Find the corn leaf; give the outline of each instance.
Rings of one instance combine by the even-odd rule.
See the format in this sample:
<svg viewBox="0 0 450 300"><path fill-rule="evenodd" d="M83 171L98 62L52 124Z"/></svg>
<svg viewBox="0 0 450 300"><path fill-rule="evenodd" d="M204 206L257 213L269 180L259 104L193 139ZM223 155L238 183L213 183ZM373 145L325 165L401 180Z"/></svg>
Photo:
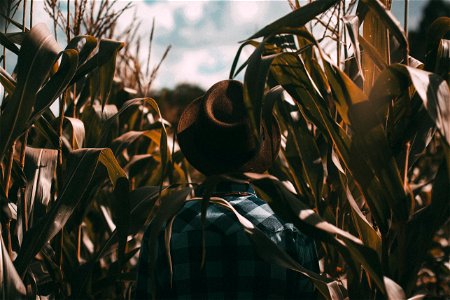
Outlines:
<svg viewBox="0 0 450 300"><path fill-rule="evenodd" d="M437 50L439 46L440 42L444 37L450 30L450 17L446 16L443 16L436 19L431 25L428 30L427 39L426 44L427 42L427 56L425 64L425 70L429 71L433 71L436 69L437 57Z"/></svg>
<svg viewBox="0 0 450 300"><path fill-rule="evenodd" d="M121 106L120 110L115 113L111 115L106 119L104 124L101 129L100 138L98 139L97 146L104 147L108 145L107 139L108 135L112 128L114 128L118 124L120 116L133 107L139 106L145 103L151 103L147 100L152 98L136 98L127 101Z"/></svg>
<svg viewBox="0 0 450 300"><path fill-rule="evenodd" d="M286 27L300 27L302 26L337 3L337 0L317 0L295 10L270 24L266 26L250 37L249 36L248 40L257 38L262 37L266 37L275 33L281 28Z"/></svg>
<svg viewBox="0 0 450 300"><path fill-rule="evenodd" d="M345 73L333 64L328 59L324 59L325 72L333 94L336 100L336 106L341 117L347 124L350 124L350 120L348 116L348 111L350 106L357 103L367 100L368 97L365 94Z"/></svg>
<svg viewBox="0 0 450 300"><path fill-rule="evenodd" d="M160 192L160 186L144 186L134 190L130 192L129 196L131 209L130 211L131 215L130 217L133 221L130 227L130 234L132 234L143 230L146 221L148 217L150 212L159 196Z"/></svg>
<svg viewBox="0 0 450 300"><path fill-rule="evenodd" d="M1 255L0 264L1 262L0 271L0 292L4 299L26 299L27 293L25 286L23 282L15 268L10 258L4 242L2 237L0 235L0 257Z"/></svg>
<svg viewBox="0 0 450 300"><path fill-rule="evenodd" d="M17 55L19 54L20 50L9 37L5 34L1 32L0 33L0 44L4 46L4 47Z"/></svg>
<svg viewBox="0 0 450 300"><path fill-rule="evenodd" d="M277 54L264 56L264 43L261 43L251 56L250 56L244 78L244 103L253 126L255 137L259 137L260 125L263 107L263 99L264 89L270 66Z"/></svg>
<svg viewBox="0 0 450 300"><path fill-rule="evenodd" d="M7 93L9 94L13 94L15 90L16 85L16 81L12 78L10 74L8 74L6 70L0 67L0 83L4 86Z"/></svg>
<svg viewBox="0 0 450 300"><path fill-rule="evenodd" d="M111 40L101 40L99 44L99 50L95 55L88 59L80 66L71 82L72 83L76 82L88 74L101 67L104 65L102 78L106 79L101 83L105 85L100 88L105 93L103 96L110 92L110 83L108 79L111 75L115 75L112 69L112 63L115 62L116 56L118 51L123 47L123 43ZM88 46L83 54L82 60L84 59L91 47ZM98 86L95 88L99 88Z"/></svg>
<svg viewBox="0 0 450 300"><path fill-rule="evenodd" d="M384 103L393 97L402 95L405 90L401 88L411 82L431 118L447 143L450 144L450 105L448 101L450 97L450 93L448 85L440 76L421 70L397 64L391 66L381 74L375 85L373 93L370 96L371 101L376 102Z"/></svg>
<svg viewBox="0 0 450 300"><path fill-rule="evenodd" d="M82 65L97 46L97 40L95 37L88 35L82 35L74 37L71 41L70 39L70 41L66 47L66 50L73 49L78 51L79 53L79 65ZM83 42L82 46L80 46L80 42Z"/></svg>
<svg viewBox="0 0 450 300"><path fill-rule="evenodd" d="M449 62L450 58L450 40L442 39L439 45L436 56L436 63L434 72L439 75L442 76L450 85L450 74L449 76L450 64Z"/></svg>
<svg viewBox="0 0 450 300"><path fill-rule="evenodd" d="M70 145L70 149L73 150L77 150L84 147L83 146L85 138L85 128L84 124L80 119L68 117L64 117L63 125L66 130L67 126L69 128L69 132L68 133L64 132L63 135L64 134L63 138L65 139L67 144ZM55 119L59 121L59 118Z"/></svg>
<svg viewBox="0 0 450 300"><path fill-rule="evenodd" d="M357 76L351 79L356 82L358 81L356 80L364 80L364 78L361 61L361 53L359 45L359 21L358 17L353 15L348 15L350 16L344 16L343 21L348 33L352 46L354 54L354 58L355 58L357 64L358 70Z"/></svg>
<svg viewBox="0 0 450 300"><path fill-rule="evenodd" d="M406 268L399 276L402 284L408 292L413 290L417 275L420 265L428 251L432 245L434 233L447 221L450 211L450 183L449 160L448 158L449 150L448 146L444 146L447 159L442 161L433 184L431 203L423 209L417 212L407 224L406 239L407 246L410 251L403 253L399 252L395 254L399 260L404 260Z"/></svg>
<svg viewBox="0 0 450 300"><path fill-rule="evenodd" d="M399 49L402 49L404 61L406 64L409 51L409 45L406 37L402 27L400 23L385 5L379 0L363 0L361 1L370 8L389 30L389 32L393 34L396 38L400 45Z"/></svg>
<svg viewBox="0 0 450 300"><path fill-rule="evenodd" d="M85 128L90 128L86 133L86 138L85 142L87 147L106 147L108 144L107 140L111 140L115 138L118 134L118 120L114 118L114 122L110 121L117 113L118 111L116 106L112 104L107 105L103 108L98 104L94 104L94 105L86 107L83 111L81 118L84 124Z"/></svg>
<svg viewBox="0 0 450 300"><path fill-rule="evenodd" d="M161 121L161 131L159 143L160 150L161 156L161 166L162 166L160 182L162 182L163 179L167 170L166 168L170 161L170 148L168 144L167 133L165 123L158 106L155 100L151 98L138 98L129 100L123 105L119 111L108 119L105 124L102 128L102 133L100 134L99 145L104 145L108 131L111 127L114 122L117 122L118 118L123 112L127 110L131 107L136 105L145 104L149 105L157 115ZM146 136L151 137L154 133L149 132Z"/></svg>
<svg viewBox="0 0 450 300"><path fill-rule="evenodd" d="M352 138L352 144L351 148L352 154L352 168L356 180L362 185L364 190L371 191L382 196L371 195L376 197L376 200L366 199L372 208L378 207L379 218L386 220L389 219L390 212L386 208L387 204L390 208L394 219L400 221L405 221L408 215L409 207L405 205L407 197L403 187L403 183L398 166L389 145L380 119L373 114L374 109L370 101L365 101L352 106L350 112L350 117L355 133ZM367 170L361 170L359 166L363 160L367 165Z"/></svg>
<svg viewBox="0 0 450 300"><path fill-rule="evenodd" d="M232 79L239 74L240 70L248 64L248 60L236 71L237 64L239 60L241 53L244 47L251 45L256 48L258 47L260 43L257 42L252 40L248 40L250 41L246 41L241 44L237 51L230 70L229 79Z"/></svg>
<svg viewBox="0 0 450 300"><path fill-rule="evenodd" d="M43 216L52 198L52 187L57 165L58 151L50 149L42 149L27 147L25 155L25 165L24 172L27 179L25 194L25 205L27 205L27 215L29 227ZM19 216L17 225L18 229L18 237L20 244L22 241L24 229L23 218L23 207L24 203L21 200L18 204Z"/></svg>
<svg viewBox="0 0 450 300"><path fill-rule="evenodd" d="M0 120L0 161L2 161L5 154L15 140L26 128L26 123L31 115L37 93L46 79L52 68L58 56L59 51L59 47L52 35L42 23L34 27L25 38L18 57L17 70L17 84L15 90L2 113Z"/></svg>
<svg viewBox="0 0 450 300"><path fill-rule="evenodd" d="M146 135L146 131L129 131L113 140L111 144L111 148L113 152L116 156L118 155L125 149L134 142L140 137Z"/></svg>
<svg viewBox="0 0 450 300"><path fill-rule="evenodd" d="M387 202L379 192L376 186L380 184L366 162L361 156L360 152L353 148L350 138L336 122L332 118L325 102L318 93L313 93L315 90L311 85L309 77L305 72L305 68L300 60L297 56L290 54L284 54L277 57L272 65L271 70L273 76L276 81L283 86L286 90L301 107L308 119L315 124L322 133L334 144L336 152L342 160L345 168L350 169L352 174L356 177L359 183L363 185L366 199L367 199L377 224L382 228L382 232L388 228L386 216L389 216L390 210Z"/></svg>
<svg viewBox="0 0 450 300"><path fill-rule="evenodd" d="M25 32L19 31L21 32L7 32L6 35L9 40L14 43L20 45L22 45L23 42L27 33L30 30L25 30Z"/></svg>
<svg viewBox="0 0 450 300"><path fill-rule="evenodd" d="M155 266L158 250L158 237L163 227L167 222L184 204L186 197L190 194L191 190L190 188L183 188L177 191L171 191L169 190L163 191L159 200L160 205L153 210L155 213L148 217L150 218L154 217L150 227L149 226L148 245L148 253L150 274L148 283L154 297L158 297L155 292L156 274Z"/></svg>
<svg viewBox="0 0 450 300"><path fill-rule="evenodd" d="M99 162L105 166L108 172L108 175L114 186L117 185L118 179L125 178L125 174L116 161L110 149L83 149L74 151L71 156L72 162L68 167L67 176L64 180L64 185L55 203L47 214L37 223L32 226L25 236L23 242L22 246L15 261L16 268L21 276L23 277L33 256L40 251L44 244L51 240L63 227L74 211L84 194L94 175L96 169Z"/></svg>
<svg viewBox="0 0 450 300"><path fill-rule="evenodd" d="M377 49L368 42L363 36L359 35L358 41L360 42L365 52L375 65L380 71L384 70L387 66L387 65L383 58Z"/></svg>
<svg viewBox="0 0 450 300"><path fill-rule="evenodd" d="M78 62L78 52L75 50L65 50L62 54L61 64L58 69L58 70L50 79L41 89L38 93L36 97L36 101L33 113L27 123L27 126L31 126L33 121L40 117L45 110L60 96L67 87L70 81L74 75L76 71Z"/></svg>
<svg viewBox="0 0 450 300"><path fill-rule="evenodd" d="M288 161L290 161L292 171L295 176L295 182L302 187L301 190L310 197L311 203L315 203L320 202L323 185L323 169L321 157L317 145L311 132L309 131L308 126L302 114L299 112L298 120L294 121L289 112L286 103L281 103L280 101L279 106L282 118L288 131L286 150L285 154ZM283 89L278 90L283 91Z"/></svg>
<svg viewBox="0 0 450 300"><path fill-rule="evenodd" d="M116 59L118 51L124 46L124 43L111 40L101 40L99 46L99 55L107 57L106 58L104 63L100 63L104 59L99 56L99 74L100 86L99 85L100 98L103 109L108 100L112 86L115 71L116 63Z"/></svg>
<svg viewBox="0 0 450 300"><path fill-rule="evenodd" d="M49 142L49 148L56 149L59 147L59 137L55 130L52 126L49 121L45 116L41 116L40 118L35 121L34 126L39 134L39 137L44 139L48 144ZM63 143L63 151L66 152L66 150L70 149L69 145Z"/></svg>
<svg viewBox="0 0 450 300"><path fill-rule="evenodd" d="M352 218L354 219L354 223L357 229L360 238L364 243L364 245L368 246L375 250L377 253L381 253L381 238L380 234L376 231L363 214L361 210L353 197L350 190L347 188L346 194L347 198L352 210Z"/></svg>
<svg viewBox="0 0 450 300"><path fill-rule="evenodd" d="M311 209L306 206L303 202L290 192L286 188L278 179L268 175L254 175L246 174L251 178L256 186L265 190L266 198L269 204L276 214L297 225L309 235L313 236L317 239L336 245L343 255L351 254L351 258L347 257L349 265L352 263L350 259L354 260L362 265L383 293L385 292L385 288L383 280L383 274L380 262L378 256L374 250L363 245L362 241L345 231L325 221Z"/></svg>

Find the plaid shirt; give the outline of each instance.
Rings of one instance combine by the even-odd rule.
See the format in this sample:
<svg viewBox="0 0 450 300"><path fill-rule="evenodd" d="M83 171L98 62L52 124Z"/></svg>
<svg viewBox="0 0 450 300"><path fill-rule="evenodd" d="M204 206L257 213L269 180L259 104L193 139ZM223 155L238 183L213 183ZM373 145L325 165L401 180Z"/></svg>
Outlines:
<svg viewBox="0 0 450 300"><path fill-rule="evenodd" d="M210 204L207 210L205 229L205 266L201 268L202 245L201 224L201 201L192 201L186 203L178 213L173 225L172 236L170 244L173 267L173 277L171 282L167 257L165 253L164 234L160 234L159 248L156 264L156 299L178 298L197 299L261 299L274 298L297 299L314 298L314 288L310 280L300 274L263 261L256 253L253 245L232 212L218 205ZM223 198L230 202L236 210L261 230L274 242L305 267L318 273L318 262L314 241L300 232L290 223L286 223L276 216L267 203L257 197L252 187L248 184L222 183L216 189L215 195ZM148 234L151 230L147 229L143 239L139 264L136 295L137 299L152 299L148 250Z"/></svg>

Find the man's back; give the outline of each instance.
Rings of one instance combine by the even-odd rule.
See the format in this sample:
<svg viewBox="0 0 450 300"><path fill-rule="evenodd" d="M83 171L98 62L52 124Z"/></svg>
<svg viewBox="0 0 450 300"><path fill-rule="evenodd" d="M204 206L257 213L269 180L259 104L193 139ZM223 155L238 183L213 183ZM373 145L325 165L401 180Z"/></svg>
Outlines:
<svg viewBox="0 0 450 300"><path fill-rule="evenodd" d="M169 262L164 244L164 235L160 235L159 246L155 270L156 286L156 298L185 298L236 299L299 298L303 299L313 297L314 291L312 283L304 276L264 261L255 252L254 246L246 235L235 215L225 208L212 204L208 207L205 225L205 264L201 269L202 251L201 201L192 201L185 204L177 215L173 224L170 247L173 275L171 280ZM291 224L285 223L277 217L266 203L257 197L253 189L247 184L223 183L214 195L224 198L241 214L267 235L273 241L307 269L318 272L317 257L313 240L301 233ZM148 229L143 241L138 274L137 298L151 298L149 276L151 271L148 265Z"/></svg>

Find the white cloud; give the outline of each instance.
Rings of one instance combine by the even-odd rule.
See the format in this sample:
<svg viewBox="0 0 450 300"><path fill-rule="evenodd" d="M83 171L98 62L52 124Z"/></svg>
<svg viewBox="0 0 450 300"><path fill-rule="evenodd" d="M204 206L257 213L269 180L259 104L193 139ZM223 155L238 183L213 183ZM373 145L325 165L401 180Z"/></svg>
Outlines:
<svg viewBox="0 0 450 300"><path fill-rule="evenodd" d="M154 17L158 30L165 33L169 33L175 29L175 19L173 13L175 6L168 3L158 2L150 6L144 2L138 1L133 1L134 8L127 11L121 16L119 24L126 26L130 23L136 18L141 22L141 29L139 33L140 34L147 32L150 32L153 20ZM126 1L119 1L118 4L123 6Z"/></svg>
<svg viewBox="0 0 450 300"><path fill-rule="evenodd" d="M239 23L244 24L254 22L255 18L259 15L264 15L266 6L265 3L261 2L247 1L237 2L230 6L231 10L231 17L234 23Z"/></svg>
<svg viewBox="0 0 450 300"><path fill-rule="evenodd" d="M184 18L189 22L194 24L200 21L202 18L204 14L204 6L206 2L193 2L188 5L184 6L182 9Z"/></svg>
<svg viewBox="0 0 450 300"><path fill-rule="evenodd" d="M168 59L166 64L161 71L160 75L155 83L156 87L164 81L165 85L173 86L179 83L190 83L199 85L205 88L207 88L216 82L227 78L229 69L237 47L231 46L227 46L223 47L213 47L201 49L193 49L189 51L183 51L179 57L172 57L172 59Z"/></svg>

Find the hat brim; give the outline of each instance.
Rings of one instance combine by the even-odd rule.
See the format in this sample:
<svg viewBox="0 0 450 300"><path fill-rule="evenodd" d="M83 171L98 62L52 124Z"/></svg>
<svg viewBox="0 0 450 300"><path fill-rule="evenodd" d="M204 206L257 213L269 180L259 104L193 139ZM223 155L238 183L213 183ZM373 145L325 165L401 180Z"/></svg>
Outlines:
<svg viewBox="0 0 450 300"><path fill-rule="evenodd" d="M212 158L209 152L202 143L202 134L198 122L200 116L203 97L200 97L191 102L184 111L179 120L177 131L177 137L180 148L184 155L191 165L205 175L211 175L238 172L249 172L262 173L268 169L276 158L280 149L281 134L277 120L273 115L268 119L262 119L260 146L251 157L247 158L243 161L241 157L227 157L227 153L219 154L223 159Z"/></svg>

